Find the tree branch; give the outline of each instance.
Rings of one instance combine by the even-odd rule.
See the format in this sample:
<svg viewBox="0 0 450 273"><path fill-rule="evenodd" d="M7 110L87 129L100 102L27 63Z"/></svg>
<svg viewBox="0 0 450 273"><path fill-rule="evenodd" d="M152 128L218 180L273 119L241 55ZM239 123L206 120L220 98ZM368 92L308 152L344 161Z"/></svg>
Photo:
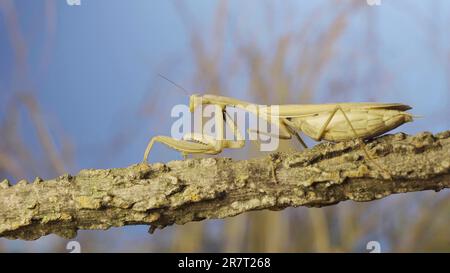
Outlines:
<svg viewBox="0 0 450 273"><path fill-rule="evenodd" d="M32 240L51 233L67 238L75 238L77 229L105 229L115 226L145 224L151 226L150 231L170 225L206 219L231 217L247 211L264 209L279 210L289 207L305 206L316 207L331 205L345 200L368 201L382 198L391 194L432 189L437 191L450 186L450 130L434 135L425 132L412 137L404 134L387 135L368 142L367 147L377 163L388 170L393 179L387 179L373 161L366 159L360 145L360 141L351 141L343 143L322 143L303 152L277 153L262 158L239 161L223 158L190 159L182 161L172 161L165 164L138 164L125 168L99 170L89 169L80 171L76 176L65 175L47 181L37 178L31 185L23 180L11 187L6 179L0 183L0 237Z"/></svg>

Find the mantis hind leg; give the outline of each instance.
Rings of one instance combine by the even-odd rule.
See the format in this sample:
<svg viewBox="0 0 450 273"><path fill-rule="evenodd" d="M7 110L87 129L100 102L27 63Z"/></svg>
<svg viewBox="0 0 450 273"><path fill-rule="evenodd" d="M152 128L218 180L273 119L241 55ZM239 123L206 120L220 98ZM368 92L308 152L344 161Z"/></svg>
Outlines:
<svg viewBox="0 0 450 273"><path fill-rule="evenodd" d="M389 171L376 162L369 153L367 149L364 141L357 133L350 120L345 112L340 105L337 105L330 115L327 120L323 125L321 129L316 137L319 141L322 140L324 134L333 117L334 117L339 109L342 113L346 121L347 122L356 138L361 140L361 144L363 151L367 158L371 161L381 170L387 174L389 179L393 178L392 177Z"/></svg>

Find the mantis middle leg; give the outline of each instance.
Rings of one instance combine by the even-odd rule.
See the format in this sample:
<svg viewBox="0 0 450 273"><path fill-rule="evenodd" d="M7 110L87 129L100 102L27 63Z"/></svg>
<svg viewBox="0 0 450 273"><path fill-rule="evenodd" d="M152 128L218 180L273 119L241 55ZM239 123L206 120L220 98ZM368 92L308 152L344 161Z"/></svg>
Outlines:
<svg viewBox="0 0 450 273"><path fill-rule="evenodd" d="M283 119L283 121L287 126L287 127L290 131L292 135L295 135L297 139L303 147L303 148L307 149L308 148L306 144L299 134L294 128L295 128L295 126L292 122L287 119Z"/></svg>

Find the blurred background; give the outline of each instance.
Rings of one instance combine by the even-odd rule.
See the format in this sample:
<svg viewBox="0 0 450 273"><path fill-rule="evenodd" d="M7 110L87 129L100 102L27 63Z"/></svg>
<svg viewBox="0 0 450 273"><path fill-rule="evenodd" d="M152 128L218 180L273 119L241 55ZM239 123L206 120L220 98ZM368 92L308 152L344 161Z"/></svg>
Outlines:
<svg viewBox="0 0 450 273"><path fill-rule="evenodd" d="M162 74L193 92L225 95L263 104L349 102L363 101L400 102L413 106L413 113L425 117L394 130L412 134L422 131L439 132L450 128L450 2L443 0L365 0L277 1L273 0L221 1L193 0L189 1L145 0L80 0L80 5L69 5L77 0L0 0L0 180L7 178L16 183L19 179L52 178L67 172L75 175L81 168L102 168L123 167L139 162L149 139L155 135L169 135L174 118L169 115L173 105L188 102L188 98L174 86L156 75ZM399 252L450 251L450 193L445 190L438 193L428 192L401 194L368 203L345 202L322 209L290 208L276 212L262 211L248 213L224 220L211 220L166 228L149 235L146 226L115 228L105 231L80 231L75 239L81 243L81 252L154 252L191 251L242 252L365 252L368 241L379 241L382 251ZM67 240L50 235L31 242L0 239L0 252L66 252ZM151 154L150 162L164 162L180 158L180 154L158 143ZM220 155L240 159L261 156L257 144L248 142L245 149L228 151ZM301 149L296 141L283 141L280 150Z"/></svg>

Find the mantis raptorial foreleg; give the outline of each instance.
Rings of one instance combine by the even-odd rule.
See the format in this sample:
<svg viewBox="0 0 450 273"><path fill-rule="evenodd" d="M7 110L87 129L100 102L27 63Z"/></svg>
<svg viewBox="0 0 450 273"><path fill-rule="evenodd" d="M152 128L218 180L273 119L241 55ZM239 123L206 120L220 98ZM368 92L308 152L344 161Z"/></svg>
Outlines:
<svg viewBox="0 0 450 273"><path fill-rule="evenodd" d="M239 149L244 147L245 145L245 139L240 133L238 128L236 124L233 120L231 116L227 113L225 109L224 109L222 113L223 114L223 118L226 122L226 124L232 131L233 136L238 140L224 140L224 148Z"/></svg>
<svg viewBox="0 0 450 273"><path fill-rule="evenodd" d="M188 133L183 136L182 141L171 137L163 136L156 136L151 139L145 151L143 161L146 162L148 158L149 153L155 142L159 142L181 152L184 158L186 158L187 154L217 154L223 151L224 148L238 149L244 147L245 141L239 132L237 126L229 115L225 110L224 107L216 106L216 111L222 114L217 113L215 118L216 134L216 139L206 134L198 133ZM225 140L223 128L224 124L224 119L227 125L231 128L233 135L237 137L237 141Z"/></svg>
<svg viewBox="0 0 450 273"><path fill-rule="evenodd" d="M148 157L149 153L153 146L155 142L159 142L164 144L172 148L181 152L184 158L185 158L187 154L194 154L198 153L209 154L215 154L220 153L223 149L224 142L223 141L223 117L220 115L216 115L215 121L218 140L211 137L203 134L193 133L189 133L183 136L183 139L181 140L170 137L164 136L157 136L151 139L145 151L144 155L143 162L147 162ZM216 111L222 112L223 108L219 106L216 106Z"/></svg>

